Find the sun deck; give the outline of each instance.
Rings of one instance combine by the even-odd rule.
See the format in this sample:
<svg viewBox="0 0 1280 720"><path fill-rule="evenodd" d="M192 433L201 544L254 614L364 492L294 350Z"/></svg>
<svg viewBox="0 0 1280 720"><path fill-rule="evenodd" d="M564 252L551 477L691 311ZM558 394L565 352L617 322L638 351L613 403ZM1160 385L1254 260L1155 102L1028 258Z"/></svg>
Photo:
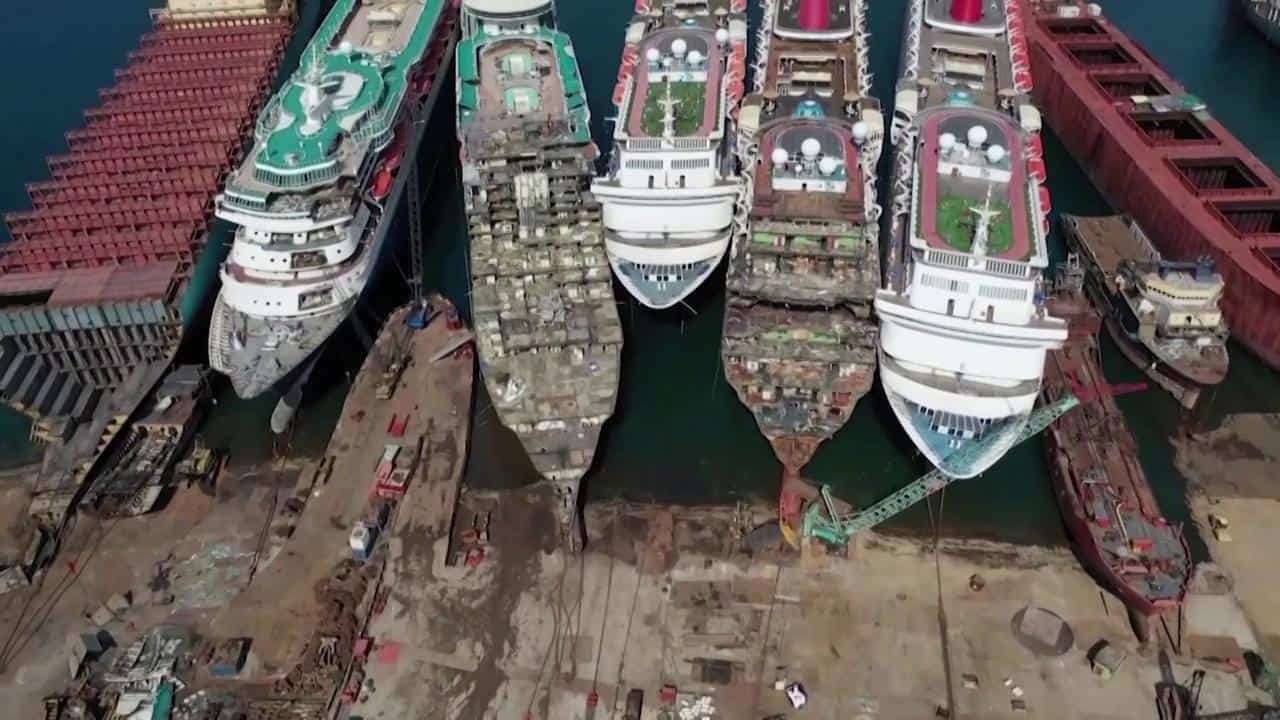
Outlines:
<svg viewBox="0 0 1280 720"><path fill-rule="evenodd" d="M713 30L692 26L659 30L647 36L639 49L641 59L636 74L636 85L626 124L631 137L663 137L670 131L671 137L708 136L718 127L723 69L723 49L716 43Z"/></svg>
<svg viewBox="0 0 1280 720"><path fill-rule="evenodd" d="M928 247L1023 262L1030 261L1037 252L1029 194L1030 185L1023 157L1025 150L1022 133L1008 118L996 113L963 108L937 111L923 122L918 184L919 234Z"/></svg>
<svg viewBox="0 0 1280 720"><path fill-rule="evenodd" d="M847 125L821 117L794 116L777 122L763 131L761 143L762 162L756 175L753 216L766 219L819 220L861 222L865 215L864 181Z"/></svg>
<svg viewBox="0 0 1280 720"><path fill-rule="evenodd" d="M855 102L863 98L863 90L859 88L859 66L852 42L820 44L774 37L770 49L770 61L767 67L762 93L766 99L780 103L779 114L792 111L803 96L813 92L821 96L829 114L838 115L838 101Z"/></svg>
<svg viewBox="0 0 1280 720"><path fill-rule="evenodd" d="M852 0L781 0L775 4L777 8L774 20L774 32L780 37L823 39L847 37L853 34L854 20L852 9Z"/></svg>

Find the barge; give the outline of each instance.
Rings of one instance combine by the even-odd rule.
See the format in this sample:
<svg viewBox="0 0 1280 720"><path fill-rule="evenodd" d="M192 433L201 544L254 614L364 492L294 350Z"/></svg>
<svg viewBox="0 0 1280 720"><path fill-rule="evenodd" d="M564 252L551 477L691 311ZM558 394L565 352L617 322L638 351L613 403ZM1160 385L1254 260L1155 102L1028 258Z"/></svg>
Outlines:
<svg viewBox="0 0 1280 720"><path fill-rule="evenodd" d="M1098 5L1064 0L1026 0L1034 96L1049 125L1116 211L1134 218L1164 258L1181 262L1209 256L1226 283L1221 305L1234 338L1274 368L1280 368L1280 234L1280 178L1241 143L1139 45L1103 16Z"/></svg>
<svg viewBox="0 0 1280 720"><path fill-rule="evenodd" d="M769 0L758 42L754 93L744 100L739 118L739 151L746 187L726 278L727 298L721 351L727 380L751 412L784 468L779 515L785 526L798 528L804 492L799 473L822 443L846 424L858 400L870 389L874 378L877 328L872 316L872 300L879 281L878 206L875 182L883 132L880 105L870 94L865 0Z"/></svg>
<svg viewBox="0 0 1280 720"><path fill-rule="evenodd" d="M174 0L152 14L154 27L115 75L115 85L100 92L101 105L85 112L85 126L65 134L71 152L47 160L53 178L27 185L33 208L4 217L13 240L0 246L0 400L33 419L33 438L46 442L64 441L115 389L126 386L151 365L168 366L187 327L200 312L213 285L216 262L200 262L210 238L215 196L224 176L241 159L254 117L269 95L296 19L293 0ZM151 388L145 387L131 399L135 405Z"/></svg>
<svg viewBox="0 0 1280 720"><path fill-rule="evenodd" d="M600 204L590 191L599 152L591 138L587 97L570 37L556 28L554 0L463 0L463 36L457 46L457 131L470 245L471 300L481 375L499 421L517 435L536 469L558 492L558 519L569 548L578 549L582 538L577 504L580 481L593 462L602 427L615 410L623 338L606 254Z"/></svg>
<svg viewBox="0 0 1280 720"><path fill-rule="evenodd" d="M1165 262L1136 223L1121 216L1083 217L1064 215L1062 221L1070 247L1082 260L1086 269L1086 292L1103 315L1107 331L1124 355L1187 408L1193 407L1202 389L1217 385L1225 379L1229 365L1227 345L1228 330L1218 306L1224 288L1222 278L1207 257L1191 263Z"/></svg>
<svg viewBox="0 0 1280 720"><path fill-rule="evenodd" d="M591 187L601 204L608 258L621 285L646 307L663 310L680 302L704 282L718 266L730 244L742 185L734 151L735 123L744 88L747 48L746 0L638 0L634 19L628 24L622 62L613 100L618 114L608 169Z"/></svg>
<svg viewBox="0 0 1280 720"><path fill-rule="evenodd" d="M1052 313L1067 320L1071 333L1061 348L1050 351L1046 363L1042 399L1046 406L1070 394L1091 397L1074 412L1062 416L1045 431L1045 445L1053 484L1063 519L1079 556L1092 574L1128 607L1140 634L1145 632L1145 618L1181 605L1193 570L1189 549L1181 526L1164 519L1140 462L1138 447L1102 373L1097 335L1103 321L1084 294L1084 271L1075 255L1062 264L1049 305Z"/></svg>

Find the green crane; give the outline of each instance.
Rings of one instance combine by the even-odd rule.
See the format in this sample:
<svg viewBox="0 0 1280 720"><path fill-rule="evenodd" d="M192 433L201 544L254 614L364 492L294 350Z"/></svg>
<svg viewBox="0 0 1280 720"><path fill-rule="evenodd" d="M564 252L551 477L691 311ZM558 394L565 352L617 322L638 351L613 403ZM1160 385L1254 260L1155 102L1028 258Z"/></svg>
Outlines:
<svg viewBox="0 0 1280 720"><path fill-rule="evenodd" d="M945 468L952 467L985 451L996 439L984 438L947 456L940 466L864 510L844 515L838 513L829 486L824 484L820 489L821 502L812 502L803 515L802 533L805 538L816 538L836 548L844 547L854 534L873 527L898 514L949 484L955 479L946 473ZM1015 441L1016 445L1038 434L1060 417L1081 403L1077 395L1069 393L1057 401L1034 410Z"/></svg>

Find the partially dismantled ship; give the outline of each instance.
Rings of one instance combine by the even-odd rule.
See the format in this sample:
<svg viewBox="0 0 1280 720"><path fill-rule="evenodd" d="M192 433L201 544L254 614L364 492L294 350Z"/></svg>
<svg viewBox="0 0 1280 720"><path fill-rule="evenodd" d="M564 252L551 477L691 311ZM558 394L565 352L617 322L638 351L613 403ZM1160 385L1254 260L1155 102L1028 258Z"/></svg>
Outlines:
<svg viewBox="0 0 1280 720"><path fill-rule="evenodd" d="M1273 367L1280 368L1280 244L1280 177L1250 152L1139 45L1101 15L1098 4L1060 0L1028 0L1028 36L1031 40L1035 98L1047 121L1114 209L1133 218L1165 258L1182 262L1210 256L1226 283L1221 305L1234 337Z"/></svg>
<svg viewBox="0 0 1280 720"><path fill-rule="evenodd" d="M658 310L675 305L700 286L718 265L730 244L741 186L734 149L735 121L744 91L747 45L746 0L637 0L635 17L627 27L623 58L614 97L618 114L608 172L594 183L591 191L601 202L609 260L621 284L644 305Z"/></svg>
<svg viewBox="0 0 1280 720"><path fill-rule="evenodd" d="M769 0L758 42L755 92L744 100L740 116L739 148L746 185L741 230L730 256L722 349L726 377L770 441L784 468L780 518L795 528L801 509L798 474L822 442L841 429L874 380L876 330L871 303L879 281L878 206L876 201L875 172L883 132L879 105L870 95L865 4L862 0Z"/></svg>
<svg viewBox="0 0 1280 720"><path fill-rule="evenodd" d="M1065 323L1045 312L1041 289L1042 272L1050 260L1047 248L1049 201L1038 114L1030 99L1031 79L1019 0L915 0L908 5L902 64L891 133L894 146L893 191L884 287L874 301L880 324L880 383L901 426L927 460L953 478L968 478L985 471L1019 441L1039 394L1045 354L1068 337Z"/></svg>
<svg viewBox="0 0 1280 720"><path fill-rule="evenodd" d="M1273 44L1280 47L1280 0L1241 0L1241 3L1250 22Z"/></svg>
<svg viewBox="0 0 1280 720"><path fill-rule="evenodd" d="M1202 388L1217 385L1226 377L1229 365L1227 346L1228 330L1218 306L1224 287L1222 278L1208 258L1188 263L1165 262L1133 220L1119 216L1083 217L1064 215L1062 219L1068 241L1086 266L1086 291L1104 317L1106 328L1122 353L1189 409L1194 405Z"/></svg>
<svg viewBox="0 0 1280 720"><path fill-rule="evenodd" d="M1047 405L1071 393L1090 396L1074 411L1059 418L1044 434L1052 479L1065 524L1080 556L1093 574L1124 602L1137 619L1178 606L1184 597L1192 568L1189 549L1181 527L1163 518L1140 462L1138 447L1102 373L1097 335L1102 317L1092 308L1083 291L1084 272L1073 255L1059 269L1059 278L1049 303L1052 313L1069 321L1070 336L1061 348L1048 353L1042 398Z"/></svg>
<svg viewBox="0 0 1280 720"><path fill-rule="evenodd" d="M615 305L598 204L589 191L598 151L591 139L586 95L570 38L555 28L553 0L464 0L463 37L457 48L457 123L470 242L471 301L482 376L500 421L520 438L535 468L558 489L560 521L571 548L581 540L577 512L579 482L591 465L602 426L614 411L619 375L622 333Z"/></svg>
<svg viewBox="0 0 1280 720"><path fill-rule="evenodd" d="M272 99L257 120L254 147L218 197L217 216L236 225L232 250L221 271L222 287L215 305L207 342L211 366L228 376L238 396L252 398L270 389L305 363L349 316L379 267L399 199L413 164L423 126L443 83L436 80L447 66L456 36L456 6L449 0L337 0L303 53L297 71Z"/></svg>

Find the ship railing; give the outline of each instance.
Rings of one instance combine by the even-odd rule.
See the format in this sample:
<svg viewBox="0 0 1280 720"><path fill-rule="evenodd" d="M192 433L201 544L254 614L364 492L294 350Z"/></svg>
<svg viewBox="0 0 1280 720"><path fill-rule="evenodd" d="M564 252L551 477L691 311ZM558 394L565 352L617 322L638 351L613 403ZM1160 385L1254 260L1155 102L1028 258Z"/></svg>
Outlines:
<svg viewBox="0 0 1280 720"><path fill-rule="evenodd" d="M279 93L271 96L267 103L259 115L255 128L255 139L260 142L265 140L277 125L280 111L281 97Z"/></svg>
<svg viewBox="0 0 1280 720"><path fill-rule="evenodd" d="M865 95L869 93L872 86L873 76L870 71L869 44L869 32L867 27L866 10L866 0L854 0L854 29L856 37L857 69L859 85L858 91L859 95Z"/></svg>
<svg viewBox="0 0 1280 720"><path fill-rule="evenodd" d="M938 267L981 272L1018 279L1027 279L1034 276L1035 270L1032 264L990 257L979 258L970 254L932 248L927 248L919 255L925 264Z"/></svg>
<svg viewBox="0 0 1280 720"><path fill-rule="evenodd" d="M761 23L757 33L756 54L752 64L754 92L758 94L763 93L767 75L767 65L772 35L772 24L776 6L776 0L766 0Z"/></svg>
<svg viewBox="0 0 1280 720"><path fill-rule="evenodd" d="M919 46L923 19L923 2L911 2L912 12L908 18L903 47L902 74L903 79L914 81L918 78L919 66Z"/></svg>

